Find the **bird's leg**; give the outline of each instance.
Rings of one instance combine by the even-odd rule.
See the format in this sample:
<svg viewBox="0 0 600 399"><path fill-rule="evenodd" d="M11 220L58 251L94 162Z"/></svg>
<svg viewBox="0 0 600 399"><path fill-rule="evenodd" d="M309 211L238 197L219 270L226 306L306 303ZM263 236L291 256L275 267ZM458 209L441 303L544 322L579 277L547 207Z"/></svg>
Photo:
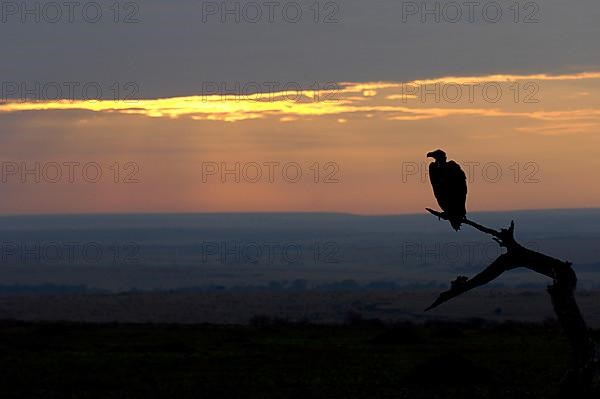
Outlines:
<svg viewBox="0 0 600 399"><path fill-rule="evenodd" d="M444 219L445 220L449 220L448 217L447 213L444 211L440 212L429 208L426 208L426 210L435 216L439 217L438 218L438 220Z"/></svg>

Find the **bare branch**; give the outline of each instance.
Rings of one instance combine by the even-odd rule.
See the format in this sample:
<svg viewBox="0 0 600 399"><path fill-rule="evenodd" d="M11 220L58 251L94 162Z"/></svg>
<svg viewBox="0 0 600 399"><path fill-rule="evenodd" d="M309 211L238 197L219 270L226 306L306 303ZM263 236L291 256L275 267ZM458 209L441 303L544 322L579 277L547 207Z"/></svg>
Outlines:
<svg viewBox="0 0 600 399"><path fill-rule="evenodd" d="M485 269L471 279L463 276L460 276L451 283L451 289L441 293L433 304L428 307L425 311L430 310L455 297L474 288L484 285L498 277L504 272L514 267L509 256L505 254L499 257Z"/></svg>
<svg viewBox="0 0 600 399"><path fill-rule="evenodd" d="M462 223L469 225L487 234L491 235L495 237L500 238L501 232L492 229L479 224L464 217ZM426 208L427 211L441 219L448 220L448 218L445 213L441 212L428 208Z"/></svg>
<svg viewBox="0 0 600 399"><path fill-rule="evenodd" d="M500 276L503 272L518 267L525 267L553 279L554 283L548 290L556 314L572 348L572 365L561 386L566 397L597 398L600 392L600 361L599 350L591 337L574 297L577 279L570 262L560 260L524 247L517 242L514 237L514 220L507 229L494 230L465 218L462 223L469 225L482 232L491 235L493 240L501 246L507 248L507 252L496 259L491 265L471 279L461 276L452 282L449 290L442 292L434 302L426 311L431 309L474 288L484 285ZM442 212L426 208L428 212L441 219L448 220L447 216Z"/></svg>

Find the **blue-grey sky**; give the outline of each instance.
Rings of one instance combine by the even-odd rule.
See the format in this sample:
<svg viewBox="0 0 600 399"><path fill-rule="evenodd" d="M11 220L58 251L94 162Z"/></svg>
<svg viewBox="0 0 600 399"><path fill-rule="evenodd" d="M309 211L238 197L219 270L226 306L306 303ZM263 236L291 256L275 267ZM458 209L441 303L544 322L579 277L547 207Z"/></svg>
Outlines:
<svg viewBox="0 0 600 399"><path fill-rule="evenodd" d="M35 16L27 15L25 23L11 10L3 9L0 31L0 72L3 82L70 82L100 82L105 90L113 82L136 82L139 86L138 98L193 94L201 91L203 82L289 82L394 81L449 75L472 75L497 73L566 72L576 70L594 70L600 63L600 3L594 0L518 2L520 13L515 15L514 1L480 2L473 9L473 22L469 21L469 7L458 1L463 16L453 23L457 11L451 8L439 9L440 22L436 23L433 15L425 15L427 22L421 23L421 9L415 13L406 2L390 0L319 2L319 15L314 12L314 0L282 1L273 10L273 22L269 22L268 2L257 1L263 14L256 23L251 23L254 10L243 7L250 2L240 1L239 24L231 14L223 24L219 15L208 14L212 6L234 8L236 2L171 1L167 2L141 0L136 2L138 10L124 1L120 2L119 23L114 23L113 0L98 1L103 13L98 23L88 23L83 17L84 0L73 11L73 23L68 22L68 8L62 7L62 16L57 23L49 23L56 13L40 2L40 23L34 23ZM291 23L296 8L284 8L289 2L299 6L303 13L298 23ZM435 1L417 1L417 7L435 8ZM491 23L498 7L503 11L500 22ZM93 19L95 9L87 7L88 19ZM122 23L127 18L139 23ZM450 2L437 2L441 7ZM31 8L35 2L27 2Z"/></svg>

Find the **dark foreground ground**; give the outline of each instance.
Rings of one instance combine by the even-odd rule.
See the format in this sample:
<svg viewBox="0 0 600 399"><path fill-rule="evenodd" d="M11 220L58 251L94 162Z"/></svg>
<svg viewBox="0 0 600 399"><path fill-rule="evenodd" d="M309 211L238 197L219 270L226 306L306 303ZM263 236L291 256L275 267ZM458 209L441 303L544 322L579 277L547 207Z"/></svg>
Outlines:
<svg viewBox="0 0 600 399"><path fill-rule="evenodd" d="M247 326L140 324L100 324L9 322L0 322L0 398L11 398L268 398L478 398L553 397L568 358L568 348L556 324L489 323L478 320L463 322L430 322L420 325L409 323L388 325L354 316L344 325L328 326L297 323L293 324L257 317Z"/></svg>

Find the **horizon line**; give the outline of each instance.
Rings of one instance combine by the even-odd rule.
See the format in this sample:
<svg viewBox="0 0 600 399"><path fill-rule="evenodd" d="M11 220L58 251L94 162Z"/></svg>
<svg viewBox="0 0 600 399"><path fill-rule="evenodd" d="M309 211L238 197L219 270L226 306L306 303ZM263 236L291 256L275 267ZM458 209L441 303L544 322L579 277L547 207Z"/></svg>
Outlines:
<svg viewBox="0 0 600 399"><path fill-rule="evenodd" d="M153 216L166 215L170 216L187 215L278 215L333 215L363 217L389 217L430 215L424 208L423 213L411 212L404 213L366 214L336 211L244 211L212 212L193 211L191 212L172 212L168 211L146 212L86 212L64 213L28 213L0 214L0 218L27 217L46 217L50 216L61 217L94 216ZM505 210L480 210L466 213L468 214L497 214L515 212L519 213L528 212L547 212L570 211L596 211L600 210L600 206L596 207L562 208L521 208Z"/></svg>

